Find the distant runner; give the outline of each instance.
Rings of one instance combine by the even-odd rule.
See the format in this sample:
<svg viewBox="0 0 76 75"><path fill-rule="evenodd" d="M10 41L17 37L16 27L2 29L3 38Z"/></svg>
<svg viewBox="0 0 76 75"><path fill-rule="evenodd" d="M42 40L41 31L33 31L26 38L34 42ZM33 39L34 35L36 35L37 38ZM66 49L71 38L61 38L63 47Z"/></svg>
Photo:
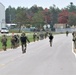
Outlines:
<svg viewBox="0 0 76 75"><path fill-rule="evenodd" d="M49 40L51 48L52 46L52 41L54 37L53 37L52 33L49 33Z"/></svg>
<svg viewBox="0 0 76 75"><path fill-rule="evenodd" d="M66 36L68 36L69 32L67 30L66 32Z"/></svg>

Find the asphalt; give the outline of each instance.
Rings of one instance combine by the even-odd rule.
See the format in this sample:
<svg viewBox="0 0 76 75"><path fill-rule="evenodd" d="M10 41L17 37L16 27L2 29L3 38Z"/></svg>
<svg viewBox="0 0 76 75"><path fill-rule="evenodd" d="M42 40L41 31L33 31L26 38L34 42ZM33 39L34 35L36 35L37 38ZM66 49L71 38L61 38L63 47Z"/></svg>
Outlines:
<svg viewBox="0 0 76 75"><path fill-rule="evenodd" d="M0 75L76 75L76 60L75 53L73 51L72 36L70 33L67 38L65 34L60 34L62 35L54 35L53 44L51 48L49 44L49 40L48 38L46 39L35 42L33 42L27 45L27 50L25 54L22 54L21 47L19 47L16 49L10 49L4 52L5 51L1 51L0 54Z"/></svg>

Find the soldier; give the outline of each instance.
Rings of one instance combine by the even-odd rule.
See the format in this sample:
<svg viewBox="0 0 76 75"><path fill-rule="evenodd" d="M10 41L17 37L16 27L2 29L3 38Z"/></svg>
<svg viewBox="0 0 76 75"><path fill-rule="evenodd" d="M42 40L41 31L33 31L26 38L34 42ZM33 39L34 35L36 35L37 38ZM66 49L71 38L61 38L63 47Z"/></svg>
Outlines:
<svg viewBox="0 0 76 75"><path fill-rule="evenodd" d="M20 37L17 33L16 37L17 35L17 45L18 47L20 42L19 37Z"/></svg>
<svg viewBox="0 0 76 75"><path fill-rule="evenodd" d="M3 48L4 51L6 51L7 43L7 39L5 35L3 35L1 41Z"/></svg>
<svg viewBox="0 0 76 75"><path fill-rule="evenodd" d="M15 37L13 35L11 38L11 48L15 48Z"/></svg>
<svg viewBox="0 0 76 75"><path fill-rule="evenodd" d="M53 37L52 33L49 33L49 40L51 48L52 46L52 41L54 37Z"/></svg>
<svg viewBox="0 0 76 75"><path fill-rule="evenodd" d="M22 33L20 38L22 49L22 53L26 53L27 41L30 43L30 42L25 34L26 33Z"/></svg>
<svg viewBox="0 0 76 75"><path fill-rule="evenodd" d="M14 35L15 41L15 47L16 49L18 45L17 41L18 41L17 35Z"/></svg>
<svg viewBox="0 0 76 75"><path fill-rule="evenodd" d="M73 38L75 34L75 33L74 31L72 34Z"/></svg>
<svg viewBox="0 0 76 75"><path fill-rule="evenodd" d="M74 32L72 33L73 37L74 48L74 52L76 52L76 32Z"/></svg>
<svg viewBox="0 0 76 75"><path fill-rule="evenodd" d="M34 43L36 40L36 36L37 36L35 32L33 35L33 37Z"/></svg>
<svg viewBox="0 0 76 75"><path fill-rule="evenodd" d="M68 36L69 32L67 30L66 32L66 36Z"/></svg>
<svg viewBox="0 0 76 75"><path fill-rule="evenodd" d="M45 40L47 38L48 34L48 32L45 32Z"/></svg>
<svg viewBox="0 0 76 75"><path fill-rule="evenodd" d="M39 33L37 33L37 42L39 39Z"/></svg>
<svg viewBox="0 0 76 75"><path fill-rule="evenodd" d="M44 33L42 31L40 34L40 40L43 40L44 38Z"/></svg>

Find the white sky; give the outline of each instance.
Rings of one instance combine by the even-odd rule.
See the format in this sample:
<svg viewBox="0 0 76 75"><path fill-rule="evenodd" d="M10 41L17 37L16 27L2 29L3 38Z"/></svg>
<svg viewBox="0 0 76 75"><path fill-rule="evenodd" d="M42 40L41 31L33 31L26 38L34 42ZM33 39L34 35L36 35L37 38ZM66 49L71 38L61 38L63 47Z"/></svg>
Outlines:
<svg viewBox="0 0 76 75"><path fill-rule="evenodd" d="M60 9L65 7L69 5L71 1L72 2L73 2L74 5L76 5L76 0L0 0L0 1L5 7L6 8L10 5L13 7L17 8L18 6L25 7L26 9L26 7L30 8L32 6L36 4L38 6L40 6L44 8L49 8L51 5L52 7L54 3L56 6L56 7L60 8Z"/></svg>

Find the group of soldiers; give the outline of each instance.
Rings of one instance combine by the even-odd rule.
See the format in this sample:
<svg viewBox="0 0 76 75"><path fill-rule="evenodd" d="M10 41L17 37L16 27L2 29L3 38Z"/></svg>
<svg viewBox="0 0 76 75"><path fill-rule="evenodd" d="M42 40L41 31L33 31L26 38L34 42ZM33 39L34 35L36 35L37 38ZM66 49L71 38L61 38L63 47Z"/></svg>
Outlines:
<svg viewBox="0 0 76 75"><path fill-rule="evenodd" d="M17 35L12 35L10 39L11 44L11 48L13 48L13 49L18 47L20 44L21 41L22 51L24 54L26 52L26 48L27 44L26 45L27 41L30 42L27 37L25 33L22 33L21 36ZM7 47L7 42L8 40L6 35L3 35L1 39L2 46L4 51L6 51Z"/></svg>
<svg viewBox="0 0 76 75"><path fill-rule="evenodd" d="M20 44L21 42L22 52L22 53L26 53L27 42L30 43L29 39L28 38L25 33L22 33L21 36L17 35L12 35L10 40L11 44L11 48L13 48L13 49L18 47ZM34 33L33 36L33 40L34 42L40 40L45 39L43 38L49 37L50 42L49 40L50 44L51 47L52 45L52 41L53 37L51 33L45 32L47 33ZM1 39L2 46L4 51L6 51L7 47L7 36L5 35L3 35ZM48 35L49 35L49 36L48 37Z"/></svg>
<svg viewBox="0 0 76 75"><path fill-rule="evenodd" d="M33 36L33 40L34 42L40 40L41 40L48 37L49 35L49 33L48 32L42 33L44 32L38 33L34 32Z"/></svg>
<svg viewBox="0 0 76 75"><path fill-rule="evenodd" d="M19 45L19 35L12 35L10 40L11 44L11 48L13 48L13 49L18 47ZM1 39L2 47L3 45L3 50L6 51L7 47L7 36L5 35L3 35Z"/></svg>
<svg viewBox="0 0 76 75"><path fill-rule="evenodd" d="M45 37L45 40L48 36L49 38L50 45L52 48L52 43L54 36L53 37L52 33L46 32L45 33L41 33L40 34L38 33L34 33L33 36L34 43L37 39L37 41L40 40L44 39Z"/></svg>

